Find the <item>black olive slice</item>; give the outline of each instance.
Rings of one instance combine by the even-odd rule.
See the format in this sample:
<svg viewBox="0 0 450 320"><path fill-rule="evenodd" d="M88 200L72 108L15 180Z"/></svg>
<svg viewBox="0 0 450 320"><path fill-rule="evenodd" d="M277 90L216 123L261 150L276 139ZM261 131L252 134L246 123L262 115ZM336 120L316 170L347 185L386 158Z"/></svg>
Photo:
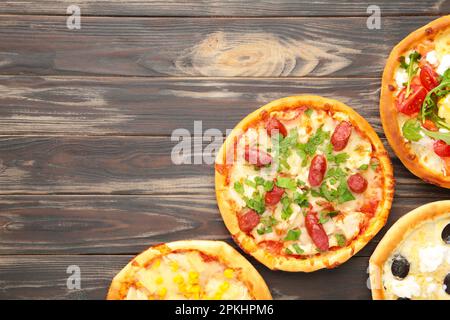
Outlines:
<svg viewBox="0 0 450 320"><path fill-rule="evenodd" d="M391 271L394 276L401 279L405 278L408 274L410 269L410 265L407 259L401 255L399 254L394 256L391 267Z"/></svg>
<svg viewBox="0 0 450 320"><path fill-rule="evenodd" d="M448 273L445 278L444 281L444 285L446 286L445 291L446 293L450 295L450 273Z"/></svg>
<svg viewBox="0 0 450 320"><path fill-rule="evenodd" d="M441 236L442 236L442 240L447 244L450 244L450 223L448 224L447 224L445 228L443 230Z"/></svg>

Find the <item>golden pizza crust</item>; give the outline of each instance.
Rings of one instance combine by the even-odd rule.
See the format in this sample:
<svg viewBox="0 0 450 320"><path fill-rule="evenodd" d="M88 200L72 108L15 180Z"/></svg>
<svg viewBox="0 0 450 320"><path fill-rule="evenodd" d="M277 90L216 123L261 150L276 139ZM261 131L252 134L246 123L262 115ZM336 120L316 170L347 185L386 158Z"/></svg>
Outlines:
<svg viewBox="0 0 450 320"><path fill-rule="evenodd" d="M229 268L242 270L240 280L247 285L251 296L258 300L268 300L272 299L271 294L264 280L255 268L238 252L225 242L219 241L197 240L186 240L184 241L178 241L162 244L148 248L147 250L138 255L131 261L114 277L107 295L107 300L117 300L121 298L120 290L128 278L138 269L145 267L149 262L158 257L166 255L174 251L181 250L196 250L213 257L217 259Z"/></svg>
<svg viewBox="0 0 450 320"><path fill-rule="evenodd" d="M374 300L382 300L385 298L384 294L384 290L382 282L383 266L386 261L397 247L404 237L411 230L415 229L418 225L427 220L432 220L446 213L450 212L450 200L444 200L430 203L417 208L411 211L399 219L388 231L378 245L371 257L369 263L369 268L372 296Z"/></svg>
<svg viewBox="0 0 450 320"><path fill-rule="evenodd" d="M391 206L394 192L394 182L392 166L388 154L379 138L368 122L351 108L336 100L311 95L293 96L275 100L253 112L243 119L232 131L221 148L216 159L216 163L225 163L227 145L232 145L239 132L245 131L250 124L260 118L262 110L269 112L304 106L348 114L352 124L366 134L375 149L375 155L379 158L384 180L383 195L374 218L366 230L347 246L308 258L300 258L274 255L258 245L253 238L240 230L236 213L224 197L224 193L227 187L226 182L226 177L216 169L215 178L216 195L220 211L226 226L239 246L245 251L253 256L259 261L271 269L290 271L312 272L322 268L333 268L345 262L365 246L386 223Z"/></svg>
<svg viewBox="0 0 450 320"><path fill-rule="evenodd" d="M446 188L450 188L450 176L445 176L442 174L436 174L420 164L416 159L415 153L409 148L409 144L405 141L398 127L397 118L398 112L395 106L395 100L393 95L393 91L389 90L389 86L396 86L394 76L397 67L399 63L398 59L403 54L411 47L424 41L433 39L438 32L450 26L450 15L435 20L410 34L394 47L389 56L383 73L382 82L380 104L380 114L384 131L389 143L398 157L407 168L415 175L427 182Z"/></svg>

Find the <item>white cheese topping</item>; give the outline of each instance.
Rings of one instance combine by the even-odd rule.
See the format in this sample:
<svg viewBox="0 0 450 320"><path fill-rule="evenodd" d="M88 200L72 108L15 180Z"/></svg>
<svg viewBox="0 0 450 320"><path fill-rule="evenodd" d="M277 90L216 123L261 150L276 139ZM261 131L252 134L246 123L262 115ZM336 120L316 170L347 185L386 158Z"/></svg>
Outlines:
<svg viewBox="0 0 450 320"><path fill-rule="evenodd" d="M439 65L436 71L437 71L438 74L443 75L445 71L449 68L450 68L450 54L447 54L443 56L442 60Z"/></svg>
<svg viewBox="0 0 450 320"><path fill-rule="evenodd" d="M437 56L436 51L432 50L433 51L428 52L426 56L426 61L430 64L434 66L436 66L438 64L438 60Z"/></svg>
<svg viewBox="0 0 450 320"><path fill-rule="evenodd" d="M433 272L440 266L444 259L446 252L446 248L443 246L431 246L433 247L428 247L420 249L419 248L420 271L423 272Z"/></svg>
<svg viewBox="0 0 450 320"><path fill-rule="evenodd" d="M411 298L414 296L420 296L421 292L421 289L419 285L416 281L414 277L410 276L409 276L402 280L392 279L391 284L391 289L393 293L399 297L407 298Z"/></svg>
<svg viewBox="0 0 450 320"><path fill-rule="evenodd" d="M408 80L408 75L405 69L399 67L395 73L395 80L398 88L400 88L404 87L404 85Z"/></svg>

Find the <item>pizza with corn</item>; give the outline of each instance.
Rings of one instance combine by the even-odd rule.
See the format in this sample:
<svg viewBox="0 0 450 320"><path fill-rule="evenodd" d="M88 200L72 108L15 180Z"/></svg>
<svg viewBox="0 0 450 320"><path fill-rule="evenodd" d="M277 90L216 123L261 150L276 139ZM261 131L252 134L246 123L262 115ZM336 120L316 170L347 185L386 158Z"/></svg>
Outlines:
<svg viewBox="0 0 450 320"><path fill-rule="evenodd" d="M392 168L388 155L377 135L368 123L351 108L335 100L314 96L304 95L284 98L271 102L247 116L233 130L218 153L215 166L215 182L218 205L225 223L237 243L247 252L271 269L308 272L323 268L332 268L344 262L361 249L384 226L390 210L394 187Z"/></svg>
<svg viewBox="0 0 450 320"><path fill-rule="evenodd" d="M443 187L450 188L450 16L444 16L413 32L404 39L392 50L383 73L380 107L381 118L386 137L397 155L403 163L412 173L426 181Z"/></svg>
<svg viewBox="0 0 450 320"><path fill-rule="evenodd" d="M172 242L151 247L137 256L129 263L114 277L107 296L108 300L168 300L201 299L238 300L271 299L271 294L263 279L252 265L241 255L229 245L220 241L189 240Z"/></svg>

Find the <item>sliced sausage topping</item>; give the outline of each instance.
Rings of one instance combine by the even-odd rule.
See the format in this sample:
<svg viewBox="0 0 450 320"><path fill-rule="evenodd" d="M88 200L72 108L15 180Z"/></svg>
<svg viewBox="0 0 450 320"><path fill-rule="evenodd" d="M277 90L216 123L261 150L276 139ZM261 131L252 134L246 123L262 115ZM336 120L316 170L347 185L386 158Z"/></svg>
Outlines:
<svg viewBox="0 0 450 320"><path fill-rule="evenodd" d="M248 210L242 214L238 215L238 221L239 227L243 232L248 233L252 231L259 223L260 222L260 218L258 214L253 210Z"/></svg>
<svg viewBox="0 0 450 320"><path fill-rule="evenodd" d="M285 137L286 135L287 137L287 130L285 126L277 119L274 118L270 118L266 123L266 127L267 133L271 136L276 133L278 133Z"/></svg>
<svg viewBox="0 0 450 320"><path fill-rule="evenodd" d="M366 179L365 179L361 174L357 173L350 176L347 181L349 187L352 192L356 193L362 193L367 189L368 183Z"/></svg>
<svg viewBox="0 0 450 320"><path fill-rule="evenodd" d="M256 148L246 147L245 150L245 155L244 153L245 160L251 164L261 167L269 164L273 161L271 155L263 151Z"/></svg>
<svg viewBox="0 0 450 320"><path fill-rule="evenodd" d="M305 218L305 225L308 233L314 243L319 250L323 251L327 251L329 248L329 240L327 235L323 227L320 223L316 215L313 211L309 211Z"/></svg>
<svg viewBox="0 0 450 320"><path fill-rule="evenodd" d="M345 121L343 121L338 124L333 133L331 137L331 142L333 146L334 151L339 151L343 150L346 146L348 142L352 132L352 126L349 122Z"/></svg>
<svg viewBox="0 0 450 320"><path fill-rule="evenodd" d="M327 167L327 162L325 156L321 155L317 155L312 159L311 163L311 167L310 165L308 180L311 186L316 187L314 186L318 186L322 183Z"/></svg>
<svg viewBox="0 0 450 320"><path fill-rule="evenodd" d="M265 204L268 205L276 205L280 200L284 193L284 189L282 188L280 188L275 185L274 185L273 189L265 194Z"/></svg>

